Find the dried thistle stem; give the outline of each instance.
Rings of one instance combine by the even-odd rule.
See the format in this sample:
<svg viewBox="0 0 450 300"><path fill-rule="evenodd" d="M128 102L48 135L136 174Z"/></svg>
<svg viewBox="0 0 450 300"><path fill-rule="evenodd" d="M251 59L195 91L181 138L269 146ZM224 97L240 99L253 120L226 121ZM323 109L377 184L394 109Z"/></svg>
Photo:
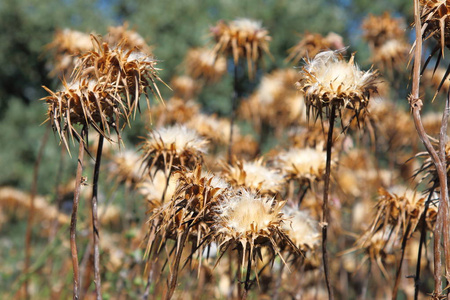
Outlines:
<svg viewBox="0 0 450 300"><path fill-rule="evenodd" d="M326 169L324 186L323 207L322 235L322 249L324 269L326 284L330 300L334 300L334 295L329 276L330 276L329 263L327 249L327 237L329 221L329 214L328 203L330 183L331 171L331 150L333 142L333 132L336 113L336 106L332 104L329 119L329 126L327 142L326 147Z"/></svg>
<svg viewBox="0 0 450 300"><path fill-rule="evenodd" d="M407 222L408 224L407 228L406 228L401 247L401 255L398 267L397 269L395 282L393 290L392 297L393 300L397 299L397 297L400 281L402 270L402 266L403 264L405 251L408 239L409 232L411 227L411 222Z"/></svg>
<svg viewBox="0 0 450 300"><path fill-rule="evenodd" d="M93 231L94 251L94 277L96 297L97 300L102 300L101 287L100 259L99 246L99 233L98 210L98 182L101 160L104 138L103 134L99 134L98 146L97 151L94 169L93 186L91 205ZM101 124L101 128L103 131L103 127Z"/></svg>
<svg viewBox="0 0 450 300"><path fill-rule="evenodd" d="M421 140L429 153L438 174L440 189L440 203L434 231L434 269L435 289L434 293L438 295L442 295L442 274L441 247L440 243L443 229L444 229L444 247L446 271L446 277L449 278L448 273L450 270L450 248L449 225L450 217L448 214L448 195L447 178L445 158L445 143L445 135L448 117L448 99L446 104L446 108L442 117L446 122L441 125L440 143L440 156L433 147L424 129L420 114L423 103L419 97L420 75L422 48L422 27L420 18L419 1L414 0L414 8L416 32L412 89L410 100L410 104L413 114L414 121L416 129Z"/></svg>
<svg viewBox="0 0 450 300"><path fill-rule="evenodd" d="M164 299L169 300L172 298L177 282L179 265L180 263L183 250L187 237L189 233L189 225L187 225L187 227L183 233L177 245L176 246L177 251L176 252L176 257L172 268L172 272L170 275L168 283L168 290L164 298Z"/></svg>
<svg viewBox="0 0 450 300"><path fill-rule="evenodd" d="M79 144L79 148L76 178L72 211L70 229L70 242L72 259L73 271L73 300L79 300L79 282L80 278L79 273L78 258L76 242L76 234L77 214L80 194L80 190L82 181L83 161L85 144L85 140L87 133L87 127L83 126L80 137Z"/></svg>

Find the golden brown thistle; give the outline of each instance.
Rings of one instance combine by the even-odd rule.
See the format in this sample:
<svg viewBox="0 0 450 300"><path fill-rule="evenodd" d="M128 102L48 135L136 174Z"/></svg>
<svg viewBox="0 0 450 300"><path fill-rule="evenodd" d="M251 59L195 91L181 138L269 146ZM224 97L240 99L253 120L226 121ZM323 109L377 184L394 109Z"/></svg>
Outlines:
<svg viewBox="0 0 450 300"><path fill-rule="evenodd" d="M381 16L376 16L369 14L364 20L362 25L363 33L363 38L367 40L370 44L372 48L377 48L381 46L390 40L404 40L405 29L404 20L400 18L392 18L390 13L386 12Z"/></svg>
<svg viewBox="0 0 450 300"><path fill-rule="evenodd" d="M190 168L193 168L202 161L202 154L206 152L207 141L199 136L197 132L182 125L173 125L175 126L161 128L150 132L149 137L144 143L142 147L144 164L150 172L154 167L158 170L171 170L173 166L182 166Z"/></svg>
<svg viewBox="0 0 450 300"><path fill-rule="evenodd" d="M288 56L286 60L290 61L294 64L298 64L301 60L309 58L316 56L319 52L329 50L336 50L344 48L343 39L342 37L334 33L329 33L325 38L321 34L305 32L302 39L294 46L288 50Z"/></svg>
<svg viewBox="0 0 450 300"><path fill-rule="evenodd" d="M401 40L389 40L374 50L372 58L373 63L380 67L380 69L388 71L395 69L401 70L404 66L403 65L407 60L410 48L409 44Z"/></svg>
<svg viewBox="0 0 450 300"><path fill-rule="evenodd" d="M101 44L99 40L92 35L92 39L95 49L80 56L80 62L77 66L72 81L68 84L64 79L62 91L54 92L44 87L51 95L41 99L47 101L49 120L67 147L66 135L77 134L72 125L79 124L85 126L91 126L101 134L108 138L111 134L111 126L120 138L120 119L127 121L137 110L139 97L144 94L149 105L147 88L159 99L162 99L155 81L163 81L157 76L156 62L153 58L140 52L135 52L131 50L125 51L119 47L112 49L105 43Z"/></svg>
<svg viewBox="0 0 450 300"><path fill-rule="evenodd" d="M361 112L365 112L368 105L371 92L376 91L377 75L377 71L361 71L354 61L354 54L347 63L339 51L327 51L318 54L315 58L309 60L301 72L301 78L296 84L299 90L304 93L308 116L310 116L312 110L315 118L322 117L324 109L328 111L333 105L339 112L343 109L353 110L354 118L359 119Z"/></svg>
<svg viewBox="0 0 450 300"><path fill-rule="evenodd" d="M214 236L223 252L230 247L239 250L239 258L242 263L242 267L244 267L245 259L249 261L247 272L256 267L257 253L261 258L261 249L264 248L274 254L280 255L281 259L279 244L283 243L289 243L295 249L296 247L282 229L283 224L287 219L281 211L285 203L284 201L279 202L272 198L262 197L245 189L242 189L231 196L226 198L221 202L215 217Z"/></svg>
<svg viewBox="0 0 450 300"><path fill-rule="evenodd" d="M128 30L128 23L125 22L122 26L108 27L108 33L105 35L104 40L111 47L116 47L118 46L124 49L130 50L135 49L148 55L152 55L152 47L149 46L141 35L134 30Z"/></svg>
<svg viewBox="0 0 450 300"><path fill-rule="evenodd" d="M188 122L196 116L199 115L200 107L198 103L193 100L189 100L187 101L183 99L172 97L166 101L154 107L149 113L148 118L157 120L156 124L159 127L171 125L178 123L184 124Z"/></svg>
<svg viewBox="0 0 450 300"><path fill-rule="evenodd" d="M111 158L111 162L109 168L108 176L110 180L114 180L119 183L125 183L126 187L130 188L132 187L136 187L137 184L142 181L143 170L141 168L142 164L140 155L134 151L130 150L127 150L117 153Z"/></svg>
<svg viewBox="0 0 450 300"><path fill-rule="evenodd" d="M262 27L261 22L243 18L227 23L221 20L213 27L209 29L216 42L213 52L216 57L220 54L228 55L232 55L235 65L238 64L239 59L246 59L248 68L249 77L254 78L254 69L256 70L257 64L261 58L263 53L270 55L269 47L269 43L271 39L266 29Z"/></svg>
<svg viewBox="0 0 450 300"><path fill-rule="evenodd" d="M302 251L311 250L317 248L320 244L320 230L319 223L310 216L307 211L298 210L297 208L285 206L282 211L285 215L287 219L283 224L283 229L290 238L295 245Z"/></svg>
<svg viewBox="0 0 450 300"><path fill-rule="evenodd" d="M153 210L149 219L149 232L153 232L162 237L162 241L168 239L172 239L178 242L181 234L188 232L190 237L194 240L197 246L210 231L213 223L213 217L215 208L221 200L229 194L229 185L222 179L212 174L204 173L200 165L197 165L192 171L182 168L174 173L178 178L175 190L171 199L162 206ZM149 239L146 253L150 253L151 249L158 249L160 245L154 245L153 242L157 240L155 235L149 235ZM183 247L183 245L178 246Z"/></svg>
<svg viewBox="0 0 450 300"><path fill-rule="evenodd" d="M51 52L54 56L54 65L50 74L50 75L55 77L59 75L59 76L68 78L74 69L79 60L77 56L93 49L93 45L89 34L65 28L64 30L57 30L53 38L52 42L45 46L46 50Z"/></svg>
<svg viewBox="0 0 450 300"><path fill-rule="evenodd" d="M268 168L263 161L263 157L250 162L238 160L232 165L225 166L224 172L224 176L234 187L242 187L254 192L258 192L263 195L274 195L280 192L285 184L285 180L280 172L274 169Z"/></svg>
<svg viewBox="0 0 450 300"><path fill-rule="evenodd" d="M215 54L212 49L204 48L195 48L188 51L184 62L186 70L186 74L191 77L195 79L201 79L208 83L213 83L218 81L223 76L227 69L226 64L226 60L223 56Z"/></svg>
<svg viewBox="0 0 450 300"><path fill-rule="evenodd" d="M173 78L172 79L170 85L174 92L174 97L177 98L183 99L187 101L193 99L201 90L202 86L195 80L191 77L187 76L177 76Z"/></svg>
<svg viewBox="0 0 450 300"><path fill-rule="evenodd" d="M284 173L287 178L295 178L304 181L311 182L317 180L321 180L325 172L326 156L326 152L320 149L308 148L292 148L279 154L276 159L276 166Z"/></svg>

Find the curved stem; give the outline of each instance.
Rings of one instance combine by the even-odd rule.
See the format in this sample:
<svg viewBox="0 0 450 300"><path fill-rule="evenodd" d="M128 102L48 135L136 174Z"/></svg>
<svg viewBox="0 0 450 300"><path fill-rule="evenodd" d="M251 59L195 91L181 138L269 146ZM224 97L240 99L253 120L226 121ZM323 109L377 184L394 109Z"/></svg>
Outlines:
<svg viewBox="0 0 450 300"><path fill-rule="evenodd" d="M76 178L72 211L70 229L70 241L71 251L73 270L73 300L79 300L79 282L80 278L79 274L78 257L76 242L76 234L77 214L79 201L80 191L82 181L83 161L85 144L85 140L87 133L87 128L83 127L80 138L79 143L78 163L77 166Z"/></svg>
<svg viewBox="0 0 450 300"><path fill-rule="evenodd" d="M104 137L101 133L99 136L97 151L94 169L93 186L92 197L91 202L92 222L93 230L94 252L94 277L96 297L97 300L102 300L101 287L100 259L99 244L99 232L98 209L98 183L102 152L103 147ZM102 128L103 131L103 125Z"/></svg>
<svg viewBox="0 0 450 300"><path fill-rule="evenodd" d="M334 300L334 295L329 276L330 276L329 263L327 248L327 237L329 221L329 214L328 203L330 183L331 171L331 150L333 142L333 134L336 111L336 107L334 105L331 107L331 111L329 119L329 128L327 141L326 148L326 168L324 188L323 205L322 237L322 252L324 269L326 284L328 292L329 299Z"/></svg>

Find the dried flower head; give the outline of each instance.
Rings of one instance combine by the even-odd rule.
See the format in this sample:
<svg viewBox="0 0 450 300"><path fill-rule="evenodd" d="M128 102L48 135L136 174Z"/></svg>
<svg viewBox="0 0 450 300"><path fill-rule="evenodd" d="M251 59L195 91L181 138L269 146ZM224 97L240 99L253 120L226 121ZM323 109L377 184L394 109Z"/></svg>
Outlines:
<svg viewBox="0 0 450 300"><path fill-rule="evenodd" d="M147 249L147 254L158 245L152 245L156 239L156 235L160 235L164 241L166 239L172 239L179 243L181 235L184 234L194 241L195 245L192 251L196 251L200 245L210 232L213 221L215 208L229 193L229 185L221 178L208 173L202 172L201 166L197 165L192 171L182 168L174 173L178 176L176 188L171 199L164 205L154 210L148 221L150 234ZM182 248L185 245L177 245ZM203 251L199 250L200 256Z"/></svg>
<svg viewBox="0 0 450 300"><path fill-rule="evenodd" d="M210 28L211 33L217 43L213 50L216 57L220 54L233 56L234 63L237 64L240 58L246 59L247 61L249 77L253 79L254 70L263 53L270 55L270 53L268 45L271 38L268 34L268 31L262 27L261 22L243 18L229 22L228 24L223 21L219 21L214 27Z"/></svg>
<svg viewBox="0 0 450 300"><path fill-rule="evenodd" d="M189 76L177 76L173 78L172 79L170 85L174 92L174 97L182 99L187 100L193 99L200 91L202 87L198 82L191 77Z"/></svg>
<svg viewBox="0 0 450 300"><path fill-rule="evenodd" d="M149 204L149 209L153 210L160 207L162 203L165 203L171 199L175 193L177 182L180 176L178 172L171 175L167 183L167 178L163 170L150 170L153 175L150 179L147 177L137 185L138 191L145 198Z"/></svg>
<svg viewBox="0 0 450 300"><path fill-rule="evenodd" d="M172 97L164 102L164 104L160 104L154 107L149 114L148 118L153 119L154 117L157 121L157 127L161 127L167 125L173 125L177 123L183 124L188 122L195 116L199 115L200 107L198 103L193 100L186 100L174 97Z"/></svg>
<svg viewBox="0 0 450 300"><path fill-rule="evenodd" d="M215 115L198 114L196 117L191 119L186 125L186 126L195 130L202 136L215 142L224 145L228 144L229 140L230 130L230 123L229 119L219 118ZM234 127L234 138L240 135L239 129L235 124Z"/></svg>
<svg viewBox="0 0 450 300"><path fill-rule="evenodd" d="M284 222L282 227L283 229L292 241L299 249L304 251L314 249L320 245L320 230L319 223L315 220L305 211L298 210L297 208L285 206L282 211L288 220Z"/></svg>
<svg viewBox="0 0 450 300"><path fill-rule="evenodd" d="M263 197L242 188L240 191L226 198L221 202L215 217L214 235L218 242L221 249L227 249L229 246L238 248L240 255L239 255L243 265L246 257L252 265L256 265L257 254L261 254L261 248L265 246L271 253L280 254L278 243L286 242L297 248L282 230L282 225L286 218L280 211L286 202L279 202L272 198L267 198Z"/></svg>
<svg viewBox="0 0 450 300"><path fill-rule="evenodd" d="M298 92L294 85L300 75L293 69L282 69L263 76L259 87L247 101L243 101L240 108L240 113L242 117L253 121L255 127L260 131L261 121L276 128L278 133L287 127L297 124L306 124L306 109L303 95Z"/></svg>
<svg viewBox="0 0 450 300"><path fill-rule="evenodd" d="M404 37L406 27L403 19L399 18L392 18L390 13L386 12L381 16L375 16L371 14L368 15L363 22L362 26L363 32L363 36L370 44L372 48L377 48L384 44L389 40L402 40Z"/></svg>
<svg viewBox="0 0 450 300"><path fill-rule="evenodd" d="M270 194L273 195L281 191L285 182L283 175L279 171L266 167L262 157L254 161L250 162L238 160L232 165L226 165L224 172L224 176L234 187L243 187L251 191L260 193L264 195Z"/></svg>
<svg viewBox="0 0 450 300"><path fill-rule="evenodd" d="M143 144L142 149L144 157L144 162L149 171L154 167L158 170L171 170L173 166L184 166L192 168L202 161L202 154L206 152L207 140L201 138L197 132L182 125L173 125L175 126L166 127L154 130L150 132L149 137Z"/></svg>
<svg viewBox="0 0 450 300"><path fill-rule="evenodd" d="M444 46L448 48L450 47L450 36L448 30L450 23L450 19L448 18L450 9L450 1L446 0L420 0L420 5L422 9L421 16L421 22L424 29L426 25L426 29L424 33L425 37L432 37L439 42L443 52Z"/></svg>
<svg viewBox="0 0 450 300"><path fill-rule="evenodd" d="M404 66L403 65L406 61L410 49L410 45L401 40L393 39L387 41L379 47L375 49L373 55L372 59L375 64L379 66L382 70L391 71L395 69L401 70Z"/></svg>
<svg viewBox="0 0 450 300"><path fill-rule="evenodd" d="M116 47L118 46L128 50L137 50L148 55L152 55L152 48L148 45L143 37L138 33L134 30L128 30L128 23L125 22L123 25L114 27L108 27L108 33L104 36L104 41L109 44L110 47Z"/></svg>
<svg viewBox="0 0 450 300"><path fill-rule="evenodd" d="M321 180L325 172L326 160L326 152L319 149L309 148L292 148L287 151L281 152L276 159L276 164L288 178L294 178L307 181Z"/></svg>
<svg viewBox="0 0 450 300"><path fill-rule="evenodd" d="M223 56L219 55L217 56L211 49L205 48L196 48L188 51L185 61L186 73L189 77L190 76L195 79L202 79L209 83L213 83L218 81L223 76L226 71L226 60Z"/></svg>
<svg viewBox="0 0 450 300"><path fill-rule="evenodd" d="M109 169L108 177L112 180L114 180L121 183L122 181L129 188L138 184L142 179L142 173L143 173L141 168L142 164L140 155L134 151L130 150L126 150L121 152L117 153L112 157Z"/></svg>
<svg viewBox="0 0 450 300"><path fill-rule="evenodd" d="M51 76L55 76L59 75L65 77L69 77L78 62L78 57L79 55L88 51L93 50L93 45L89 34L65 28L64 30L57 30L51 43L46 46L46 50L52 52L54 56L54 65L50 74Z"/></svg>
<svg viewBox="0 0 450 300"><path fill-rule="evenodd" d="M94 127L98 132L106 137L110 136L112 127L120 137L120 119L128 120L137 110L139 96L144 94L149 104L147 88L151 90L154 95L162 99L155 81L161 81L157 74L156 61L151 57L139 52L133 52L132 50L124 51L120 47L112 49L105 43L101 44L99 40L92 36L95 50L89 51L82 55L70 83L63 80L63 90L54 92L44 87L51 95L41 99L46 101L49 107L48 112L50 122L67 146L66 134L74 135L75 131L73 125L77 124Z"/></svg>
<svg viewBox="0 0 450 300"><path fill-rule="evenodd" d="M305 94L305 100L309 117L312 108L316 117L322 117L323 109L329 109L334 106L340 112L343 108L352 109L357 120L361 112L364 112L369 102L370 92L376 91L377 75L377 71L361 71L358 66L354 63L354 55L346 62L339 51L327 51L318 54L314 59L308 61L301 73L302 77L297 83L297 87Z"/></svg>
<svg viewBox="0 0 450 300"><path fill-rule="evenodd" d="M344 48L343 39L342 37L334 33L329 33L325 38L321 34L305 32L303 38L294 46L288 50L289 55L286 60L290 61L294 64L298 64L301 60L316 56L319 52L329 50L336 50Z"/></svg>

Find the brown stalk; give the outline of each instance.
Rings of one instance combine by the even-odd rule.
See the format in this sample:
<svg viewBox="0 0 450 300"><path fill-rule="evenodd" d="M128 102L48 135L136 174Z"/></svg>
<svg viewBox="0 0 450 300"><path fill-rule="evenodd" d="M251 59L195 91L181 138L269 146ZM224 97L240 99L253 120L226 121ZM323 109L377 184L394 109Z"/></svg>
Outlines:
<svg viewBox="0 0 450 300"><path fill-rule="evenodd" d="M322 234L322 249L325 278L329 299L333 300L334 298L333 290L331 285L330 278L329 262L327 248L327 237L329 221L329 214L328 203L330 183L331 171L331 150L333 142L333 132L336 113L336 106L332 104L329 120L329 126L327 142L326 170L324 186L323 207Z"/></svg>
<svg viewBox="0 0 450 300"><path fill-rule="evenodd" d="M101 160L104 138L103 134L99 134L99 138L97 151L94 169L93 186L92 197L91 201L92 215L93 235L94 247L94 277L96 297L97 300L102 300L101 287L100 259L99 244L99 232L98 209L98 182ZM102 130L104 126L100 125Z"/></svg>
<svg viewBox="0 0 450 300"><path fill-rule="evenodd" d="M247 269L246 277L244 285L244 289L242 297L242 300L246 300L252 283L250 279L251 269L252 255L251 250L248 254Z"/></svg>
<svg viewBox="0 0 450 300"><path fill-rule="evenodd" d="M446 269L446 278L450 270L450 249L449 225L450 217L448 214L448 195L447 178L445 158L445 139L448 116L448 99L447 101L443 116L445 123L442 123L439 143L440 149L440 156L433 147L424 129L422 122L420 113L423 105L422 101L419 97L420 75L422 48L422 36L421 32L422 28L420 17L419 4L418 0L414 0L414 6L416 33L416 37L414 57L414 66L413 73L412 92L409 100L416 129L420 138L431 158L438 174L440 189L440 195L441 199L434 231L434 269L435 289L434 293L438 295L442 295L442 283L441 238L444 227L444 249Z"/></svg>
<svg viewBox="0 0 450 300"><path fill-rule="evenodd" d="M31 244L32 228L34 212L35 207L34 202L37 193L38 171L45 147L47 143L50 130L51 126L47 126L46 130L41 143L36 160L34 164L32 184L31 188L30 203L30 211L29 209L27 224L25 240L25 257L24 274L27 274L29 272L31 259ZM28 287L29 277L27 276L24 282L25 298L29 300Z"/></svg>
<svg viewBox="0 0 450 300"><path fill-rule="evenodd" d="M73 203L70 228L70 242L72 259L73 271L73 300L79 300L79 282L80 278L79 273L78 258L76 242L76 234L77 214L80 194L80 190L82 182L83 161L85 144L85 140L87 133L87 127L83 126L79 142L79 148L77 169Z"/></svg>
<svg viewBox="0 0 450 300"><path fill-rule="evenodd" d="M177 282L179 265L180 263L183 250L187 237L189 233L189 225L187 225L187 227L183 233L180 240L178 245L176 245L176 256L169 279L168 284L168 290L164 298L164 299L168 300L172 298Z"/></svg>
<svg viewBox="0 0 450 300"><path fill-rule="evenodd" d="M408 222L408 225L405 231L401 247L401 255L398 267L397 269L395 281L392 297L393 300L397 299L397 296L401 277L402 271L402 267L404 259L405 251L408 240L408 237L411 226L411 222Z"/></svg>

